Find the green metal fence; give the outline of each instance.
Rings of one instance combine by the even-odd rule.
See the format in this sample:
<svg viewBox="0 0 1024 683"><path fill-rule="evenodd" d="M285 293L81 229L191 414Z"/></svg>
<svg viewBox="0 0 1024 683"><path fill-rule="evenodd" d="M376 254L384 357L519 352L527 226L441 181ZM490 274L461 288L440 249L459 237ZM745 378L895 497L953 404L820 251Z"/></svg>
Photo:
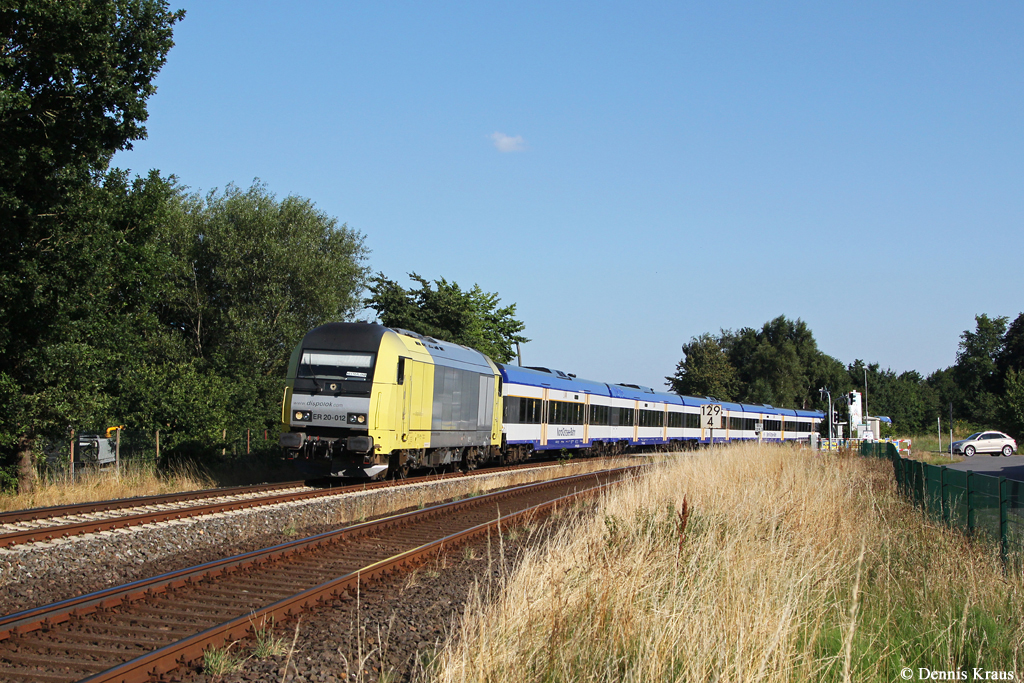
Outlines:
<svg viewBox="0 0 1024 683"><path fill-rule="evenodd" d="M1000 544L1004 559L1021 556L1024 546L1024 482L932 465L902 457L892 443L864 443L860 446L860 455L891 459L898 490L931 515L970 534L986 534Z"/></svg>

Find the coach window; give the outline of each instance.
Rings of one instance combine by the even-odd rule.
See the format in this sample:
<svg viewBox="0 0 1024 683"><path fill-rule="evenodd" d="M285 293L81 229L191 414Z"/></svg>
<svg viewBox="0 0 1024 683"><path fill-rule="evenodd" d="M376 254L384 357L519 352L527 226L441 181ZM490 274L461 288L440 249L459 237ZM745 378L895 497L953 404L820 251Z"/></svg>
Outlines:
<svg viewBox="0 0 1024 683"><path fill-rule="evenodd" d="M503 420L508 423L519 423L519 417L520 399L515 397L505 397L503 401Z"/></svg>

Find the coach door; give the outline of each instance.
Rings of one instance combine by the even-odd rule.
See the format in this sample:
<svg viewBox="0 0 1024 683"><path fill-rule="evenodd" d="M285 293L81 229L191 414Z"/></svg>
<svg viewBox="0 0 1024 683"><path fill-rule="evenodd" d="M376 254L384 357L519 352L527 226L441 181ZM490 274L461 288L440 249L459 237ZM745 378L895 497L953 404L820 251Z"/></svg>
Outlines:
<svg viewBox="0 0 1024 683"><path fill-rule="evenodd" d="M411 359L399 356L396 382L399 386L400 392L401 407L400 411L399 436L402 443L407 442L409 437L410 425L412 417L412 404L413 392L412 388L413 366Z"/></svg>

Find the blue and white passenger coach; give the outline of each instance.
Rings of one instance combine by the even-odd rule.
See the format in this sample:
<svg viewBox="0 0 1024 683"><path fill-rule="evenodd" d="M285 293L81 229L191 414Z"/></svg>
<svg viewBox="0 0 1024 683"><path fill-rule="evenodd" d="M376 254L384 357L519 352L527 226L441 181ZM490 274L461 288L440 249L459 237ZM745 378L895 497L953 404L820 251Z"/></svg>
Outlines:
<svg viewBox="0 0 1024 683"><path fill-rule="evenodd" d="M528 456L530 452L555 449L588 449L594 454L616 454L634 446L666 446L742 440L756 440L772 442L808 440L825 415L819 411L782 409L767 405L740 404L655 391L651 388L627 384L609 384L580 379L561 371L538 367L528 368L498 364L504 387L503 408L503 430L506 450L515 454L517 460ZM701 405L721 404L724 418L721 429L703 429L700 418Z"/></svg>

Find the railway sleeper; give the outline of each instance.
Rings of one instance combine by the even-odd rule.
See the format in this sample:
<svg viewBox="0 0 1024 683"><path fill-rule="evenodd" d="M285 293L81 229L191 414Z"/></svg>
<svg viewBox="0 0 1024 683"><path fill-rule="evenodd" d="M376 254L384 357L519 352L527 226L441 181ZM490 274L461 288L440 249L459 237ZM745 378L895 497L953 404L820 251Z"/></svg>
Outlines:
<svg viewBox="0 0 1024 683"><path fill-rule="evenodd" d="M79 677L68 674L37 672L28 673L22 670L12 669L0 666L0 680L9 681L24 681L32 683L71 683Z"/></svg>
<svg viewBox="0 0 1024 683"><path fill-rule="evenodd" d="M10 663L45 668L52 668L73 666L85 671L98 673L110 669L110 663L93 660L68 658L61 658L59 664L51 657L36 655L26 655L19 652L7 652L2 657ZM21 676L26 676L26 672L22 672Z"/></svg>

